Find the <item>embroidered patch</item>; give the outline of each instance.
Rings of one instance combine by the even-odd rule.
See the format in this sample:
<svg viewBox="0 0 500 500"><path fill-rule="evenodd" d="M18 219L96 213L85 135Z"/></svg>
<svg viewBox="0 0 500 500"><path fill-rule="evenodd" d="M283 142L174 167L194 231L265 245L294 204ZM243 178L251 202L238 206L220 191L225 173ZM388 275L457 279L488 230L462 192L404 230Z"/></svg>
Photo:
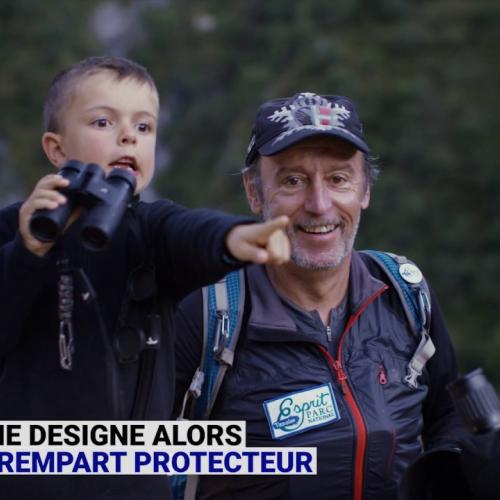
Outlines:
<svg viewBox="0 0 500 500"><path fill-rule="evenodd" d="M340 416L334 394L330 383L291 393L272 400L265 401L263 405L269 424L273 439L282 439L296 434L305 432L312 428L324 425L339 420Z"/></svg>
<svg viewBox="0 0 500 500"><path fill-rule="evenodd" d="M301 93L291 104L275 111L266 118L273 122L282 123L286 130L273 140L276 144L290 135L303 130L322 130L341 129L345 134L353 135L343 122L351 117L351 111L343 105L333 104L323 97L312 93Z"/></svg>

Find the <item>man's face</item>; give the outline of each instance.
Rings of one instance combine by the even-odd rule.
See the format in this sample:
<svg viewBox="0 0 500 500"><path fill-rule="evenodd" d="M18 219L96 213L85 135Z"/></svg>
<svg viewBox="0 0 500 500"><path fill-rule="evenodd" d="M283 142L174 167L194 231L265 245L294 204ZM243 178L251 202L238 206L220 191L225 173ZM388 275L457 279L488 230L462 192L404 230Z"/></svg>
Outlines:
<svg viewBox="0 0 500 500"><path fill-rule="evenodd" d="M107 173L114 168L123 168L131 170L136 177L138 192L145 188L151 180L154 170L156 133L159 107L158 94L146 83L142 83L130 78L117 80L113 72L104 70L87 77L77 84L68 105L61 114L62 130L57 135L61 153L58 167L62 166L66 160L75 159L85 163L98 163Z"/></svg>
<svg viewBox="0 0 500 500"><path fill-rule="evenodd" d="M245 177L245 186L250 207L254 213L260 213L265 220L281 215L286 215L291 219L288 231L292 249L292 261L299 267L312 270L335 268L351 253L360 220L361 210L367 208L371 196L365 177L363 165L364 161L362 153L345 141L324 137L317 137L305 140L276 155L260 157L260 179L250 175Z"/></svg>

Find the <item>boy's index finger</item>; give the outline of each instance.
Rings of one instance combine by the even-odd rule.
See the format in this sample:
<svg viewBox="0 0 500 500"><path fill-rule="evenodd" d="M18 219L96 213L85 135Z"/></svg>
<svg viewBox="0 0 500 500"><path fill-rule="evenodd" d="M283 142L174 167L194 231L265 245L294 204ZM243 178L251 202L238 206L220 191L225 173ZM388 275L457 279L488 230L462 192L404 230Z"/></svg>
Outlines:
<svg viewBox="0 0 500 500"><path fill-rule="evenodd" d="M284 254L287 261L286 253L281 250L276 251L278 239L271 243L277 233L281 233L280 238L288 239L284 230L289 222L288 216L281 216L266 222L236 225L228 234L226 240L226 246L232 256L242 261L251 261L257 263L265 263L270 260L274 260L273 255L275 253L279 254L279 260ZM268 253L268 247L271 252L271 257Z"/></svg>
<svg viewBox="0 0 500 500"><path fill-rule="evenodd" d="M289 261L291 256L291 247L290 242L288 236L284 230L280 228L274 231L269 237L266 245L266 249L268 253L269 263L272 264L282 264Z"/></svg>
<svg viewBox="0 0 500 500"><path fill-rule="evenodd" d="M289 222L289 218L284 215L280 216L262 223L261 223L259 232L262 237L267 237L277 230L286 228Z"/></svg>

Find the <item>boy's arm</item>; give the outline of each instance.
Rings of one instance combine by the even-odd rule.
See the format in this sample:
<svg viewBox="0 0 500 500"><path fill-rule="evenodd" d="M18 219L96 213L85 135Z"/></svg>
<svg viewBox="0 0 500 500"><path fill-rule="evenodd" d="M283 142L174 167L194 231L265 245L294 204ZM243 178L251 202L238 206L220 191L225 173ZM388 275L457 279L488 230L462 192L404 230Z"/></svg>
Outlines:
<svg viewBox="0 0 500 500"><path fill-rule="evenodd" d="M22 204L17 204L0 211L0 354L4 353L16 344L21 334L22 329L29 317L34 299L37 297L43 283L43 276L49 261L44 257L53 246L54 242L41 242L32 235L30 229L30 219L34 212L40 209L54 209L66 202L66 197L57 190L66 187L70 181L56 174L49 174L40 179L30 195ZM66 228L77 218L78 212L70 217Z"/></svg>
<svg viewBox="0 0 500 500"><path fill-rule="evenodd" d="M34 299L38 294L43 282L43 276L47 268L47 259L38 257L26 248L18 229L20 203L6 208L0 211L0 356L16 344L20 336L24 325L30 313Z"/></svg>
<svg viewBox="0 0 500 500"><path fill-rule="evenodd" d="M147 237L146 244L153 247L159 282L162 292L175 299L180 299L195 289L217 281L229 272L245 265L246 259L252 262L252 256L247 257L247 251L255 252L263 258L262 250L267 256L268 250L264 249L273 232L268 225L263 225L249 236L247 230L237 231L228 247L226 243L231 231L243 223L250 227L259 226L252 219L234 216L213 210L203 209L187 209L172 202L162 200L151 204L140 203L137 208L140 216L145 217ZM280 221L277 226L283 226L286 222ZM244 243L246 237L250 242ZM241 245L245 248L242 252Z"/></svg>

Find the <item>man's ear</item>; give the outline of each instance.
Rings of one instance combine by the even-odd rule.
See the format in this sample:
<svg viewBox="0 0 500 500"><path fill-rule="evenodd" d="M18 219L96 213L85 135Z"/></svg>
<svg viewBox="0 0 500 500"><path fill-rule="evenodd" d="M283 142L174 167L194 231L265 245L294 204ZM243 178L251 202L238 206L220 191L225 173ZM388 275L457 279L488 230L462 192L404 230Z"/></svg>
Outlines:
<svg viewBox="0 0 500 500"><path fill-rule="evenodd" d="M256 184L256 173L247 171L243 173L243 181L248 203L251 210L254 214L260 214L262 211L262 207L261 198L259 195L258 188Z"/></svg>
<svg viewBox="0 0 500 500"><path fill-rule="evenodd" d="M45 153L47 157L52 164L58 168L63 166L67 159L62 146L62 140L61 135L53 132L45 132L42 137L42 146Z"/></svg>
<svg viewBox="0 0 500 500"><path fill-rule="evenodd" d="M368 208L370 202L371 194L371 190L369 186L368 186L364 195L361 201L361 205L362 209L364 209Z"/></svg>

